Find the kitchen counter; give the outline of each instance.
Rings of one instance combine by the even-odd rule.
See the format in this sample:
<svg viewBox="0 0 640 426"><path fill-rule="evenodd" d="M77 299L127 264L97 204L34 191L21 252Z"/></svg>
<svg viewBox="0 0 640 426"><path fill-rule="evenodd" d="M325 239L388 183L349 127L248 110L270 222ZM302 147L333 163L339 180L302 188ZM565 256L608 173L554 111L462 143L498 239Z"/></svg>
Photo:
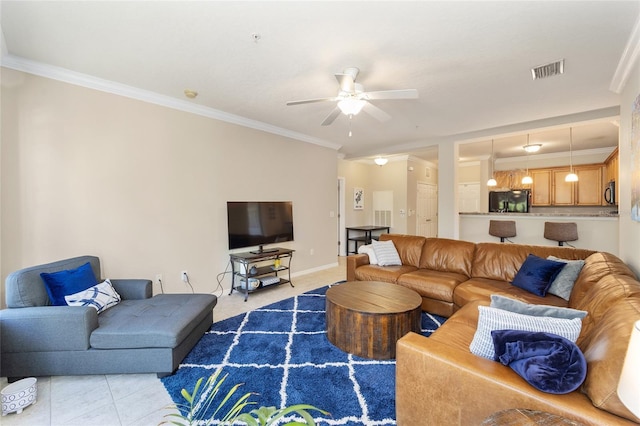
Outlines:
<svg viewBox="0 0 640 426"><path fill-rule="evenodd" d="M522 213L485 213L481 212L471 213L459 213L459 239L474 242L499 242L499 239L488 234L490 220L515 220L517 236L509 239L513 242L521 244L542 245L557 245L556 241L544 239L544 222L576 222L578 230L578 241L568 242L575 247L608 252L618 256L619 248L619 215L606 212L599 213L595 212L589 213L554 213L550 212Z"/></svg>

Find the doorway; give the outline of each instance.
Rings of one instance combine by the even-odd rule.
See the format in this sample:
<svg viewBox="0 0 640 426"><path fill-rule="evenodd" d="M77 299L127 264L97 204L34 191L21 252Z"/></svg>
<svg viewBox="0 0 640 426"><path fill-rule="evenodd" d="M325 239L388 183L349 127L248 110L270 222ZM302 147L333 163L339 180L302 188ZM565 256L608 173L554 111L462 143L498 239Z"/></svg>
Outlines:
<svg viewBox="0 0 640 426"><path fill-rule="evenodd" d="M420 236L429 237L437 237L437 231L438 227L437 216L438 207L437 202L437 185L429 183L423 183L419 182L417 185L416 222L416 234Z"/></svg>

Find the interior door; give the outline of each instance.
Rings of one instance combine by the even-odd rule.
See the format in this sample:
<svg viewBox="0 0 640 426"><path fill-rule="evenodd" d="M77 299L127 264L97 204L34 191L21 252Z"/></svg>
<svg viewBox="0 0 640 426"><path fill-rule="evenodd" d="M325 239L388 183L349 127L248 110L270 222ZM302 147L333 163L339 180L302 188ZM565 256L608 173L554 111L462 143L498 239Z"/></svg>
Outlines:
<svg viewBox="0 0 640 426"><path fill-rule="evenodd" d="M426 183L417 183L416 222L416 234L421 236L430 237L437 237L437 209L437 185Z"/></svg>

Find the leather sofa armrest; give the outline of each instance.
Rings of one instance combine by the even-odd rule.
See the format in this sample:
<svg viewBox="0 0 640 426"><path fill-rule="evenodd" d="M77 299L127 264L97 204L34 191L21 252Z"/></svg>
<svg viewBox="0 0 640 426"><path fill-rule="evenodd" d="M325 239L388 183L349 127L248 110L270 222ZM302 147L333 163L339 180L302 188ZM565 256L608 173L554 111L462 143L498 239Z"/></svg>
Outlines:
<svg viewBox="0 0 640 426"><path fill-rule="evenodd" d="M15 308L0 310L0 347L2 353L40 352L86 350L90 347L90 335L98 326L98 316L95 308L87 306L43 306L39 307Z"/></svg>
<svg viewBox="0 0 640 426"><path fill-rule="evenodd" d="M478 424L497 411L521 407L548 412L590 425L604 424L611 425L630 425L634 423L595 407L587 397L578 390L564 395L553 395L536 390L509 368L499 363L476 356L471 353L414 333L409 333L397 342L396 377L396 414L398 426L459 424L463 425Z"/></svg>
<svg viewBox="0 0 640 426"><path fill-rule="evenodd" d="M145 279L110 279L111 283L122 299L126 300L145 299L152 297L152 281Z"/></svg>
<svg viewBox="0 0 640 426"><path fill-rule="evenodd" d="M346 257L347 272L346 277L347 281L355 281L356 279L355 275L355 271L358 267L369 264L369 256L366 254L358 254L354 255L350 255Z"/></svg>

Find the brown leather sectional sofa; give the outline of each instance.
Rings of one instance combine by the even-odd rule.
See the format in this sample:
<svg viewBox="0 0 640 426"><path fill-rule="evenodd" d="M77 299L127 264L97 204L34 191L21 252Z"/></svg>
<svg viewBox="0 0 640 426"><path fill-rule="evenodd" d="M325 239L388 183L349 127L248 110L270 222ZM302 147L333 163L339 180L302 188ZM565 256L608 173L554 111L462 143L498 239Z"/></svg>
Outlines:
<svg viewBox="0 0 640 426"><path fill-rule="evenodd" d="M398 341L396 373L396 409L398 425L477 425L497 411L514 408L538 410L566 417L586 425L613 425L636 424L640 422L619 400L615 391L634 322L640 319L640 283L628 266L612 254L565 247L472 242L402 235L384 234L380 240L393 240L402 261L402 266L385 266L369 265L368 255L355 255L347 257L347 280L371 280L391 282L414 289L423 297L422 310L450 318L428 338L411 332ZM579 390L559 395L538 391L507 366L472 354L469 349L477 327L479 305L489 305L491 294L500 294L529 303L567 307L587 311L577 343L587 359L587 377ZM585 263L574 285L569 301L550 294L540 297L512 285L512 280L529 253L545 258L550 255L565 259L584 259Z"/></svg>

